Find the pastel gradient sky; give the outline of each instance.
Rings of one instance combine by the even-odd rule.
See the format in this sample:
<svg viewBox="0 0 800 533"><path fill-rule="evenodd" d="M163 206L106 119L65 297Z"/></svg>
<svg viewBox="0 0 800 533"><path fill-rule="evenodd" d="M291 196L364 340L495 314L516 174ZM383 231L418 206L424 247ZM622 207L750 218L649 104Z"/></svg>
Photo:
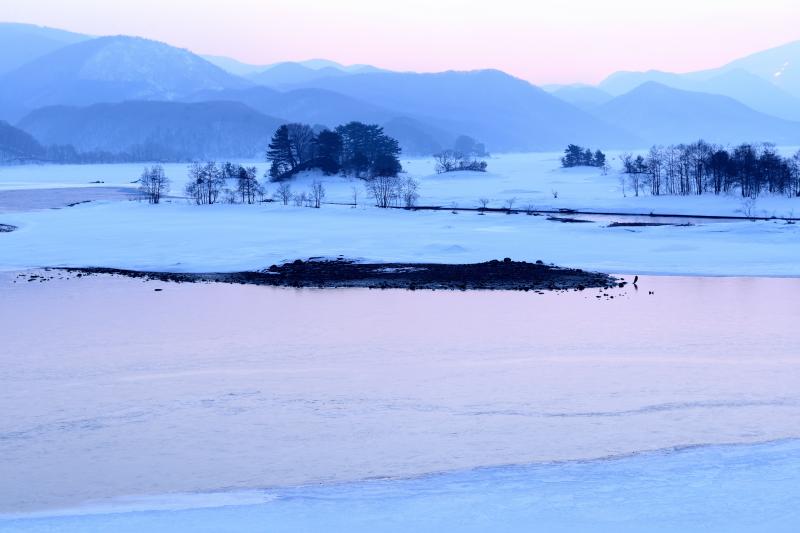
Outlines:
<svg viewBox="0 0 800 533"><path fill-rule="evenodd" d="M32 23L94 34L131 34L156 39L200 53L231 56L242 61L259 64L324 57L344 63L367 63L398 70L436 71L454 69L498 68L536 83L597 82L613 71L655 69L682 72L714 67L747 54L800 39L800 8L795 0L575 0L569 1L473 0L259 0L0 0L0 20Z"/></svg>

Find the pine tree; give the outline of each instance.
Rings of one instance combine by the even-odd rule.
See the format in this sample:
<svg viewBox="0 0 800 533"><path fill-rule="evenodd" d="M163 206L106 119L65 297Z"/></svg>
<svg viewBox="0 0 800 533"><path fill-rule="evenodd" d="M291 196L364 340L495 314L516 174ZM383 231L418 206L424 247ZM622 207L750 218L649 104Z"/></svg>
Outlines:
<svg viewBox="0 0 800 533"><path fill-rule="evenodd" d="M268 147L267 154L267 160L272 164L269 172L270 176L273 180L279 179L286 174L294 171L298 163L294 156L288 125L282 125L275 132Z"/></svg>
<svg viewBox="0 0 800 533"><path fill-rule="evenodd" d="M593 159L591 163L594 167L602 168L606 162L606 158L605 154L601 151L597 150L594 155Z"/></svg>
<svg viewBox="0 0 800 533"><path fill-rule="evenodd" d="M341 167L342 149L342 139L341 135L331 130L325 129L318 134L315 140L314 145L315 159L314 163L316 167L320 168L324 173L329 175L338 173Z"/></svg>
<svg viewBox="0 0 800 533"><path fill-rule="evenodd" d="M593 155L592 151L588 148L586 148L583 153L580 163L583 166L592 166L593 159Z"/></svg>

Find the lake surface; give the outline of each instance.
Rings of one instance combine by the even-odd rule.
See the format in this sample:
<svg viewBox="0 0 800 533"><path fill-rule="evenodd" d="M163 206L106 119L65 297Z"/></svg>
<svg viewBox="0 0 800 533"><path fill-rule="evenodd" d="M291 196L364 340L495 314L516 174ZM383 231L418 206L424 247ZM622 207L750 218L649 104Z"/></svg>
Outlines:
<svg viewBox="0 0 800 533"><path fill-rule="evenodd" d="M600 530L598 523L613 525L612 530L691 530L690 524L702 523L737 532L772 518L775 532L796 520L800 499L800 341L800 279L643 277L635 288L548 294L493 292L321 291L210 284L180 285L102 276L27 282L28 275L0 274L0 323L3 329L0 377L0 530L170 530L169 524L194 531L224 531L226 524L249 524L236 530L332 530L435 530L461 515L463 530L508 519L508 531L537 520L551 531Z"/></svg>

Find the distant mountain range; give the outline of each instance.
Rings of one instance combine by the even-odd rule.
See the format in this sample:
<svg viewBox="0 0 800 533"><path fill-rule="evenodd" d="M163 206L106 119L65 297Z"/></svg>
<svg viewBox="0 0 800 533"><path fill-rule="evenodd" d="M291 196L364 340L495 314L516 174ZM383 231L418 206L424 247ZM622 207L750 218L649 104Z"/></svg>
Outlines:
<svg viewBox="0 0 800 533"><path fill-rule="evenodd" d="M315 59L297 62L284 62L267 65L254 65L240 62L231 58L220 56L202 56L213 64L235 75L245 77L263 85L278 88L283 86L299 84L309 80L324 77L350 74L382 71L382 69L369 65L352 65L346 66L333 61L322 59Z"/></svg>
<svg viewBox="0 0 800 533"><path fill-rule="evenodd" d="M16 120L28 112L40 107L54 105L89 105L101 102L116 102L135 99L162 100L175 100L201 90L220 90L246 87L252 84L211 64L188 51L140 38L119 36L97 38L69 45L36 59L29 63L0 77L0 117Z"/></svg>
<svg viewBox="0 0 800 533"><path fill-rule="evenodd" d="M136 37L119 36L95 38L52 29L16 24L0 24L0 45L19 52L0 61L0 119L32 135L39 145L66 144L83 151L129 152L147 146L152 153L174 158L229 157L260 157L269 136L279 123L294 121L330 127L354 120L379 124L399 140L407 155L429 154L452 146L458 135L470 135L494 152L558 150L571 142L601 148L641 148L656 143L693 141L701 137L717 142L770 141L800 145L800 70L799 42L750 56L716 69L687 74L617 72L597 86L577 85L539 87L496 70L433 73L393 72L366 65L345 66L325 59L254 66L224 57L201 57L187 50Z"/></svg>
<svg viewBox="0 0 800 533"><path fill-rule="evenodd" d="M149 101L131 101L122 103L96 104L86 107L57 106L41 108L26 116L19 124L20 128L30 133L43 145L71 145L79 152L131 153L137 159L144 159L143 154L150 154L154 160L185 160L220 157L251 158L264 151L273 132L283 121L260 113L241 103L222 102L185 103Z"/></svg>
<svg viewBox="0 0 800 533"><path fill-rule="evenodd" d="M527 82L495 70L466 72L447 72L432 74L385 72L329 77L310 82L306 85L343 94L371 104L402 111L424 119L442 129L469 135L486 143L494 149L506 151L548 150L561 148L572 139L576 142L614 147L636 144L639 139L615 126L604 123L595 117L551 95Z"/></svg>
<svg viewBox="0 0 800 533"><path fill-rule="evenodd" d="M45 154L44 148L35 138L28 133L20 129L15 127L4 121L0 121L0 162L21 162L42 159Z"/></svg>
<svg viewBox="0 0 800 533"><path fill-rule="evenodd" d="M781 119L757 112L729 97L679 90L654 82L647 82L595 109L595 114L605 121L628 129L649 144L680 143L701 138L707 141L722 144L748 142L773 142L783 144L796 144L800 138L800 123Z"/></svg>
<svg viewBox="0 0 800 533"><path fill-rule="evenodd" d="M322 89L311 88L282 91L260 86L245 89L221 91L206 91L195 94L186 101L200 102L215 99L242 103L266 115L279 116L286 121L306 123L312 125L332 127L352 121L358 121L382 125L388 134L398 139L408 154L431 154L452 145L457 135L453 132L442 129L411 114L405 114L387 109L335 92Z"/></svg>
<svg viewBox="0 0 800 533"><path fill-rule="evenodd" d="M658 71L636 72L616 72L599 84L598 88L614 96L622 95L647 82L655 82L678 89L726 96L733 98L757 111L788 120L800 120L800 55L800 41L746 57L715 69L679 74Z"/></svg>
<svg viewBox="0 0 800 533"><path fill-rule="evenodd" d="M69 45L90 39L91 37L84 35L61 30L25 24L7 23L0 23L0 50L4 51L0 55L0 76L36 59Z"/></svg>

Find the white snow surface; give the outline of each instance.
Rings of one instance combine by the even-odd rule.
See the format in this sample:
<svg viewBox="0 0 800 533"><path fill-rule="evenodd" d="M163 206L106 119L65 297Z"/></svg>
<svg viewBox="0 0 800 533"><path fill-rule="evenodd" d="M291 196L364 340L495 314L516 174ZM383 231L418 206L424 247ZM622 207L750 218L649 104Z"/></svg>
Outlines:
<svg viewBox="0 0 800 533"><path fill-rule="evenodd" d="M231 271L263 268L282 261L321 256L343 256L374 261L469 262L508 257L611 272L716 275L794 276L799 274L798 226L780 221L700 222L691 227L608 228L614 216L589 224L562 224L538 216L417 211L381 210L370 206L361 180L308 173L292 181L293 191L306 190L313 179L321 179L327 188L327 203L349 203L354 186L359 192L359 207L326 204L319 210L274 204L195 206L178 197L156 207L132 201L102 200L57 210L0 209L0 223L18 226L17 231L0 235L0 269L9 270L46 266L95 266L172 271ZM517 208L590 210L604 212L742 216L744 205L739 196L658 197L622 195L618 174L603 175L598 169L560 169L558 153L501 155L489 160L490 173L434 174L432 159L405 160L404 166L420 183L420 205L478 207L478 198L488 198L490 207L504 207L512 197ZM101 181L105 187L132 187L143 165L44 166L5 167L0 172L0 189L71 188L97 185L90 182ZM751 214L765 216L800 216L800 199L781 197L759 198ZM186 174L186 164L165 165L176 195L182 189ZM274 193L275 184L266 186Z"/></svg>
<svg viewBox="0 0 800 533"><path fill-rule="evenodd" d="M264 268L283 261L320 256L334 257L339 255L373 261L394 261L468 263L506 257L610 272L727 275L800 275L800 225L788 225L782 222L748 222L716 223L687 227L608 228L604 223L570 224L550 221L540 216L389 210L327 206L318 210L284 205L247 206L235 205L193 206L183 202L153 206L136 202L105 202L62 209L4 215L3 221L20 229L0 235L0 269L14 270L43 266L96 266L179 272L235 271Z"/></svg>

